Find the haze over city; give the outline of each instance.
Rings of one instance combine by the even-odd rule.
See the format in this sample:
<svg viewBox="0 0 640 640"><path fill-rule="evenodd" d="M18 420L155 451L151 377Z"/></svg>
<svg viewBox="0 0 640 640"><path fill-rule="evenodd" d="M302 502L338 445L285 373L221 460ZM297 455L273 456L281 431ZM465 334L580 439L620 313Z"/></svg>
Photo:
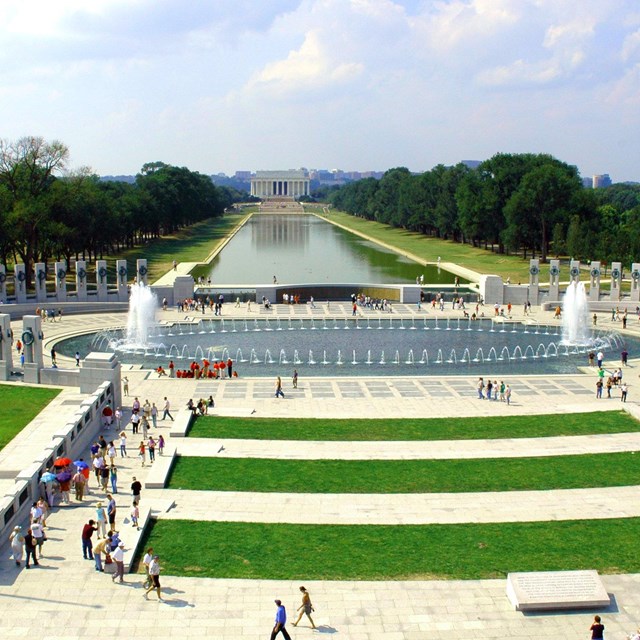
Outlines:
<svg viewBox="0 0 640 640"><path fill-rule="evenodd" d="M616 182L640 178L640 7L636 0L330 0L273 0L267 4L238 0L95 0L89 4L81 0L5 0L0 6L1 137L12 139L31 134L61 140L71 148L71 167L89 166L99 174L133 174L146 162L158 160L207 173L304 167L382 170L401 165L417 172L466 159L485 159L499 152L547 152L579 168L583 176L608 172Z"/></svg>

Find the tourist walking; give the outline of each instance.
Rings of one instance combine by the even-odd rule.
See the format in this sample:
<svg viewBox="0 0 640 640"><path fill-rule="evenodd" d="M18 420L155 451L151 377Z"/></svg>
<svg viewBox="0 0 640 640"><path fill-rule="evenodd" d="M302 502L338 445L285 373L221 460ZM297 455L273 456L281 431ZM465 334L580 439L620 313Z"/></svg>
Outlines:
<svg viewBox="0 0 640 640"><path fill-rule="evenodd" d="M132 522L132 526L136 527L137 530L139 530L139 511L138 502L134 501L132 505L131 516Z"/></svg>
<svg viewBox="0 0 640 640"><path fill-rule="evenodd" d="M155 402L153 402L151 407L150 414L154 430L155 429L157 428L157 423L158 409L156 406Z"/></svg>
<svg viewBox="0 0 640 640"><path fill-rule="evenodd" d="M75 499L78 501L82 501L83 499L85 484L86 480L80 469L77 470L72 479L75 492Z"/></svg>
<svg viewBox="0 0 640 640"><path fill-rule="evenodd" d="M120 441L120 453L121 457L127 457L127 451L126 447L127 443L127 436L125 431L121 431L119 435Z"/></svg>
<svg viewBox="0 0 640 640"><path fill-rule="evenodd" d="M170 412L170 402L167 397L164 397L164 406L162 420L164 421L168 417L173 421L175 420L174 419Z"/></svg>
<svg viewBox="0 0 640 640"><path fill-rule="evenodd" d="M512 393L510 386L510 385L507 384L505 390L505 398L508 406L509 404L510 406L510 401Z"/></svg>
<svg viewBox="0 0 640 640"><path fill-rule="evenodd" d="M127 377L126 376L122 378L123 388L123 394L126 396L130 395L129 394L129 381Z"/></svg>
<svg viewBox="0 0 640 640"><path fill-rule="evenodd" d="M116 516L117 509L115 500L110 493L106 495L109 501L107 507L107 514L109 525L110 533L116 530L115 524Z"/></svg>
<svg viewBox="0 0 640 640"><path fill-rule="evenodd" d="M106 522L107 520L105 511L102 502L98 502L96 506L96 520L97 526L96 530L98 531L97 539L99 540L103 537L106 537Z"/></svg>
<svg viewBox="0 0 640 640"><path fill-rule="evenodd" d="M300 612L298 618L293 624L293 626L297 626L301 619L303 615L306 615L311 623L313 629L317 629L310 613L314 611L310 598L310 595L304 586L300 586L299 588L302 593L302 602L299 608L296 610Z"/></svg>
<svg viewBox="0 0 640 640"><path fill-rule="evenodd" d="M25 541L22 532L22 526L15 526L13 531L9 537L13 558L17 566L20 566L23 558Z"/></svg>
<svg viewBox="0 0 640 640"><path fill-rule="evenodd" d="M143 565L145 572L145 580L143 586L146 590L150 586L151 580L149 574L149 566L153 559L153 549L151 546L147 551L143 558Z"/></svg>
<svg viewBox="0 0 640 640"><path fill-rule="evenodd" d="M139 457L141 461L141 466L145 468L146 456L146 446L144 442L145 441L141 441L139 447Z"/></svg>
<svg viewBox="0 0 640 640"><path fill-rule="evenodd" d="M29 569L30 567L29 560L31 556L34 565L39 565L36 555L36 542L33 535L31 527L29 528L26 535L24 537L25 559L26 563L26 568Z"/></svg>
<svg viewBox="0 0 640 640"><path fill-rule="evenodd" d="M277 609L275 620L275 624L271 634L271 640L274 640L280 632L285 639L286 640L290 640L290 636L287 631L285 627L286 623L286 611L284 605L282 605L281 600L277 599L273 602L275 602Z"/></svg>
<svg viewBox="0 0 640 640"><path fill-rule="evenodd" d="M164 449L165 445L165 441L164 438L162 434L160 434L158 440L158 447L159 455L162 456L163 454Z"/></svg>
<svg viewBox="0 0 640 640"><path fill-rule="evenodd" d="M163 602L161 595L160 574L159 555L154 555L149 565L149 574L150 584L144 594L144 598L148 600L148 593L154 590L157 592L159 602Z"/></svg>
<svg viewBox="0 0 640 640"><path fill-rule="evenodd" d="M114 562L115 562L116 568L114 575L112 577L112 581L115 582L117 578L121 585L124 581L124 550L125 544L121 540L118 545L111 555Z"/></svg>
<svg viewBox="0 0 640 640"><path fill-rule="evenodd" d="M34 557L42 558L43 556L42 550L44 543L47 539L44 532L43 527L38 519L31 524L31 530L35 547L38 550Z"/></svg>
<svg viewBox="0 0 640 640"><path fill-rule="evenodd" d="M626 403L628 390L628 385L624 382L621 386L621 401Z"/></svg>
<svg viewBox="0 0 640 640"><path fill-rule="evenodd" d="M282 383L280 375L279 377L278 375L276 384L275 397L282 397L284 400L284 393L282 389Z"/></svg>
<svg viewBox="0 0 640 640"><path fill-rule="evenodd" d="M480 377L477 383L477 387L478 399L484 399L484 396L483 392L484 388L484 382L482 377Z"/></svg>
<svg viewBox="0 0 640 640"><path fill-rule="evenodd" d="M150 463L153 463L155 460L155 453L156 443L152 436L150 436L148 440L147 446L148 450Z"/></svg>
<svg viewBox="0 0 640 640"><path fill-rule="evenodd" d="M111 466L109 470L110 477L109 475L112 491L112 493L118 493L117 488L117 474L118 474L116 466Z"/></svg>
<svg viewBox="0 0 640 640"><path fill-rule="evenodd" d="M142 484L137 480L135 476L132 479L131 490L134 502L139 503L141 495Z"/></svg>
<svg viewBox="0 0 640 640"><path fill-rule="evenodd" d="M298 381L298 373L297 369L294 369L292 380L293 388L296 389L297 389Z"/></svg>

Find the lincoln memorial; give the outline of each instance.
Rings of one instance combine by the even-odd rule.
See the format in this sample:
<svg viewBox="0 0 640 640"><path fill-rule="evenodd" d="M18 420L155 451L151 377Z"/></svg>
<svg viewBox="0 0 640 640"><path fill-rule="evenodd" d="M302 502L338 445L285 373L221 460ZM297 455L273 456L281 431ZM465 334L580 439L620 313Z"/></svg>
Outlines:
<svg viewBox="0 0 640 640"><path fill-rule="evenodd" d="M256 171L255 176L251 178L251 195L264 198L296 198L300 196L310 195L310 181L306 172L302 170L292 170L288 171Z"/></svg>

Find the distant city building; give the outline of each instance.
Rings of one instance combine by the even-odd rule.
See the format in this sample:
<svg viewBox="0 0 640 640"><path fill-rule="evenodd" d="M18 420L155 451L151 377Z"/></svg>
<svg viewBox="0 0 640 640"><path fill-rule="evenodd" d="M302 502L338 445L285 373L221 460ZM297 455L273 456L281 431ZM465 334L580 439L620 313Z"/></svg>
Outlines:
<svg viewBox="0 0 640 640"><path fill-rule="evenodd" d="M591 189L593 186L593 179L590 177L585 177L581 179L583 187L586 188Z"/></svg>
<svg viewBox="0 0 640 640"><path fill-rule="evenodd" d="M461 163L462 164L466 166L470 169L474 169L478 168L482 161L476 160L462 160Z"/></svg>
<svg viewBox="0 0 640 640"><path fill-rule="evenodd" d="M250 195L263 198L293 198L310 195L310 181L307 172L303 170L290 170L286 171L256 171L255 175L250 178L251 186Z"/></svg>
<svg viewBox="0 0 640 640"><path fill-rule="evenodd" d="M608 187L612 185L612 181L609 174L602 174L600 175L593 175L592 182L592 188L596 189L597 188L603 188Z"/></svg>
<svg viewBox="0 0 640 640"><path fill-rule="evenodd" d="M252 176L252 172L250 171L236 171L234 175L234 178L239 180L246 181L250 181L250 180Z"/></svg>

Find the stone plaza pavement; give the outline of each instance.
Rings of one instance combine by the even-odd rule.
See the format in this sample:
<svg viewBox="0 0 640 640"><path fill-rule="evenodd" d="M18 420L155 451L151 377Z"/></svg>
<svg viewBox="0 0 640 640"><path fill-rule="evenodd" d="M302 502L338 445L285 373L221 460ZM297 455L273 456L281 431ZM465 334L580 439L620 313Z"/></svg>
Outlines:
<svg viewBox="0 0 640 640"><path fill-rule="evenodd" d="M96 572L91 561L81 559L80 534L83 523L94 515L94 506L104 493L91 494L83 503L57 508L49 519L48 540L40 567L19 570L10 559L6 538L0 544L0 631L3 636L79 640L101 632L114 637L268 638L275 611L274 598L282 598L289 614L288 632L295 638L329 634L355 640L445 638L586 638L595 611L525 614L514 611L505 594L505 580L449 581L429 580L362 582L196 579L162 575L165 603L143 599L140 577L127 574L124 585L113 584L107 575ZM273 381L258 378L218 381L170 380L133 366L124 371L130 382L130 396L124 400L126 411L135 396L161 404L166 395L174 408L183 407L189 398L214 396L218 413L230 415L337 417L421 417L532 414L551 414L620 408L619 399L595 400L592 376L529 376L512 380L514 404L476 400L474 376L433 379L416 378L302 379L296 391L285 377L285 400L273 398ZM605 489L408 496L362 495L299 496L222 492L185 492L165 489L143 490L141 506L150 507L160 517L278 522L346 522L350 523L479 522L640 516L640 491L634 486ZM169 422L160 422L158 430L183 455L215 455L247 457L390 459L505 457L639 450L639 434L538 439L417 443L387 442L265 442L238 440L171 439ZM640 624L640 575L607 575L602 577L613 603L602 614L608 638L622 638ZM121 521L129 512L128 488L133 474L143 481L148 471L134 456L119 459L119 527L125 542L135 534ZM44 325L48 340L82 329L123 323L123 315L67 317L61 323ZM299 603L298 585L304 584L312 594L318 631L312 631L305 620L295 629L291 619ZM631 383L628 411L640 415L634 391L637 361L624 372ZM50 428L55 428L56 416L49 414ZM65 420L62 405L57 419ZM304 549L291 549L291 554L304 553ZM167 312L168 321L177 313Z"/></svg>

